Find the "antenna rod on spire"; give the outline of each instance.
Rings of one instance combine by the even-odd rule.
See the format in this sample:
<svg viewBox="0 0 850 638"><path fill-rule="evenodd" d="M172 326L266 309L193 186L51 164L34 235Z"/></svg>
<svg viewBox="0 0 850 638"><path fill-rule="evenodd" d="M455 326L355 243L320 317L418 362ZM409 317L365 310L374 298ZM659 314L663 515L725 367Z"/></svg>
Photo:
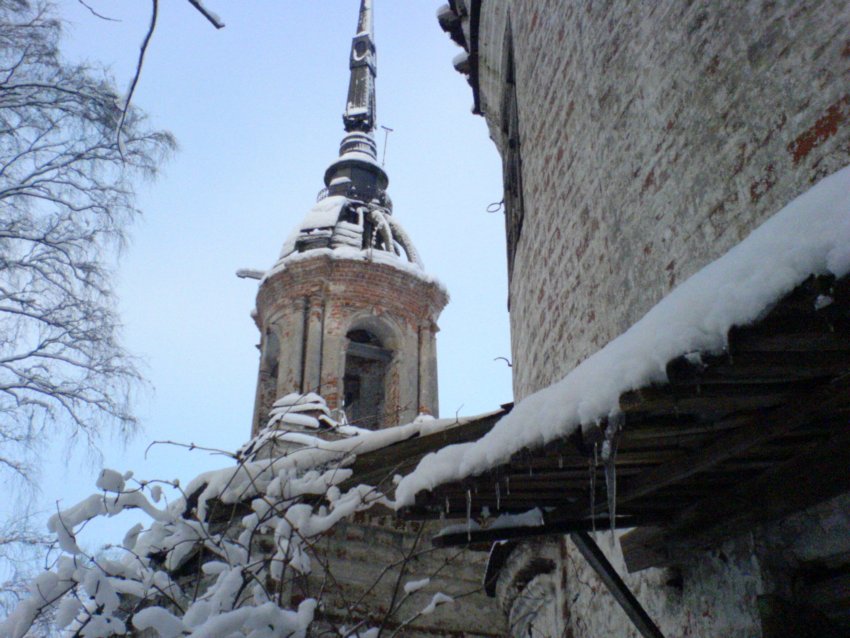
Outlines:
<svg viewBox="0 0 850 638"><path fill-rule="evenodd" d="M375 86L376 70L376 53L373 36L372 0L361 0L357 33L353 39L350 57L350 78L347 103L343 118L344 125L346 132L370 132L375 129L376 111Z"/></svg>
<svg viewBox="0 0 850 638"><path fill-rule="evenodd" d="M394 129L388 127L381 124L381 128L385 131L384 140L383 151L382 155L381 166L385 165L387 146L388 137L389 133L393 132Z"/></svg>

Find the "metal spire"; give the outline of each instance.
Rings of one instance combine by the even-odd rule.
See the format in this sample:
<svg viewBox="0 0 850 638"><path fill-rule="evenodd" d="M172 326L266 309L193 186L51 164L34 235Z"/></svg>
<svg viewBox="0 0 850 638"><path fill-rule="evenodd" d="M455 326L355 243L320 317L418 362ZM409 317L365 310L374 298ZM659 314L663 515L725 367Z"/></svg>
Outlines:
<svg viewBox="0 0 850 638"><path fill-rule="evenodd" d="M352 41L349 67L351 71L346 109L343 115L343 121L346 132L372 132L375 128L376 108L375 89L376 67L376 51L374 43L372 0L361 0L358 22L358 30Z"/></svg>
<svg viewBox="0 0 850 638"><path fill-rule="evenodd" d="M377 148L374 138L376 126L376 99L375 94L376 58L373 31L372 0L361 0L358 21L358 29L352 41L350 60L350 78L346 108L343 114L345 133L340 145L339 158L329 166L325 173L325 183L331 194L340 194L367 202L375 199L384 202L385 208L392 208L385 193L389 178L377 160ZM330 183L338 178L345 178L332 187Z"/></svg>

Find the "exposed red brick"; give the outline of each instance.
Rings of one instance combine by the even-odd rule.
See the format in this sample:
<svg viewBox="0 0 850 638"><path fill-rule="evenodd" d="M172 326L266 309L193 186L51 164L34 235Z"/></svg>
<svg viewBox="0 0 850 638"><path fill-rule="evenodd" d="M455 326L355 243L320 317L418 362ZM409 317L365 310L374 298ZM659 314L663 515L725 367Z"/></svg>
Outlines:
<svg viewBox="0 0 850 638"><path fill-rule="evenodd" d="M763 176L750 185L750 198L753 203L757 203L762 197L766 193L776 184L777 179L775 172L774 165L770 163L767 167Z"/></svg>
<svg viewBox="0 0 850 638"><path fill-rule="evenodd" d="M827 108L826 113L817 120L814 125L805 131L789 144L787 149L791 156L795 165L799 164L802 160L810 154L812 150L820 145L837 132L839 128L847 119L850 108L850 95L846 95Z"/></svg>
<svg viewBox="0 0 850 638"><path fill-rule="evenodd" d="M643 183L641 190L641 196L655 184L655 180L654 169L651 169L647 175Z"/></svg>
<svg viewBox="0 0 850 638"><path fill-rule="evenodd" d="M731 174L733 176L740 174L749 158L747 151L748 146L746 142L742 142L739 146L739 150Z"/></svg>

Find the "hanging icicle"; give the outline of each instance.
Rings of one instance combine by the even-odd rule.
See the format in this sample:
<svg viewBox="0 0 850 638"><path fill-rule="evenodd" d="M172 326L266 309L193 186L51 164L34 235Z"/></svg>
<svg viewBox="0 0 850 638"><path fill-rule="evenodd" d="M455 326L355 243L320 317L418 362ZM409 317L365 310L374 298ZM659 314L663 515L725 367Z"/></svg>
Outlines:
<svg viewBox="0 0 850 638"><path fill-rule="evenodd" d="M613 548L615 544L616 514L616 455L620 432L625 418L620 411L609 416L605 430L601 453L606 483L608 513L611 533L611 547Z"/></svg>
<svg viewBox="0 0 850 638"><path fill-rule="evenodd" d="M467 538L468 542L471 542L472 520L471 521L472 503L472 497L471 490L467 488L466 494L467 516Z"/></svg>
<svg viewBox="0 0 850 638"><path fill-rule="evenodd" d="M594 455L593 459L588 459L589 473L589 489L590 511L592 530L595 534L596 531L596 512L595 508L596 494L596 478L597 462L596 445L594 442Z"/></svg>

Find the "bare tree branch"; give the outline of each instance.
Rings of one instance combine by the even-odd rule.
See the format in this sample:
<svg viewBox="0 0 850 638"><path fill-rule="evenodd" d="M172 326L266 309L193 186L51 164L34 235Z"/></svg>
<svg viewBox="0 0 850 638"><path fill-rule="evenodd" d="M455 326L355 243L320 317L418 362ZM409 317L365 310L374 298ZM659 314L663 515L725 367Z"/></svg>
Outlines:
<svg viewBox="0 0 850 638"><path fill-rule="evenodd" d="M205 8L201 1L202 0L188 0L190 4L194 7L217 29L221 29L225 27L225 25L217 15Z"/></svg>
<svg viewBox="0 0 850 638"><path fill-rule="evenodd" d="M129 88L123 103L122 112L116 130L116 138L120 150L122 147L122 141L121 137L126 117L137 85L140 79L146 53L156 27L158 16L158 0L152 0L151 16L148 28L142 41L136 66ZM218 16L204 7L200 0L187 0L190 4L202 14L215 28L220 29L225 26Z"/></svg>
<svg viewBox="0 0 850 638"><path fill-rule="evenodd" d="M116 139L118 144L119 150L123 147L121 138L122 132L130 106L133 95L140 77L147 49L154 32L156 26L158 15L158 0L152 0L151 16L148 29L140 46L139 56L137 62L136 68L123 104L122 111L116 129Z"/></svg>
<svg viewBox="0 0 850 638"><path fill-rule="evenodd" d="M121 347L108 261L122 248L126 226L138 215L133 186L136 179L156 176L161 160L176 146L169 133L146 129L144 116L131 106L122 112L113 83L101 72L84 65L69 65L62 61L58 48L61 26L46 3L0 0L0 470L33 482L36 453L47 432L62 432L95 445L105 428L131 431L136 423L130 407L130 392L141 379L134 362ZM123 117L123 150L118 147L113 133Z"/></svg>
<svg viewBox="0 0 850 638"><path fill-rule="evenodd" d="M120 20L106 16L98 12L92 7L83 0L78 0L79 4L80 4L90 11L94 16L107 21L120 22Z"/></svg>

